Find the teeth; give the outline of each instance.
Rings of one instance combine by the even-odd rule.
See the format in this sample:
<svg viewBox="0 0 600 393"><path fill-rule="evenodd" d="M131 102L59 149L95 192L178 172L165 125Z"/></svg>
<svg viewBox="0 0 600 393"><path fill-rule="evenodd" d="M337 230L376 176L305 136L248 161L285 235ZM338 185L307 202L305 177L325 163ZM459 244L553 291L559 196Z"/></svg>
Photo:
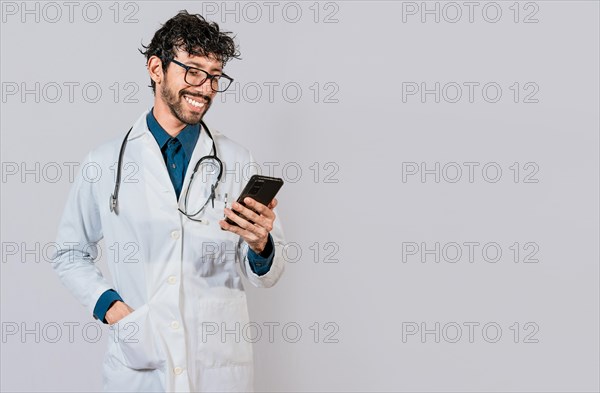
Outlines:
<svg viewBox="0 0 600 393"><path fill-rule="evenodd" d="M204 106L204 103L195 101L190 98L186 96L187 97L184 97L186 101L190 103L192 105L196 107L200 107Z"/></svg>

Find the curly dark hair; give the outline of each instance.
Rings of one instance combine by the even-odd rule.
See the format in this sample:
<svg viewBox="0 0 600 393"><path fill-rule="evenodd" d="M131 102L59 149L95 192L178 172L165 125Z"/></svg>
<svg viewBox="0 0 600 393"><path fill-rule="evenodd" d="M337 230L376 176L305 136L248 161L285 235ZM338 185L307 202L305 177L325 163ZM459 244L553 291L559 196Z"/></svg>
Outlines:
<svg viewBox="0 0 600 393"><path fill-rule="evenodd" d="M183 10L167 21L156 33L148 46L142 45L145 51L139 50L146 57L147 61L153 56L159 57L162 62L163 72L167 69L170 62L174 59L177 49L184 49L189 55L206 56L212 56L224 64L232 58L240 59L240 54L230 32L220 31L218 23L206 21L201 14L189 14L187 10ZM151 86L155 93L155 82L151 79Z"/></svg>

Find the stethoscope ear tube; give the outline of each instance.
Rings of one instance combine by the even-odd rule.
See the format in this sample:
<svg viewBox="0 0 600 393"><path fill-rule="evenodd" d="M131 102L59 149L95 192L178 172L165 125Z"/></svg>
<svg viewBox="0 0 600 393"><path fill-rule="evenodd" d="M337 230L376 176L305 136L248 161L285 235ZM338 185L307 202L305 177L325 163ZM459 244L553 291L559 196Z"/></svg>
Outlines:
<svg viewBox="0 0 600 393"><path fill-rule="evenodd" d="M118 196L121 180L121 170L122 162L129 135L132 130L133 126L132 126L127 133L121 145L119 155L118 161L116 178L114 190L110 197L109 201L109 205L110 211L118 215Z"/></svg>

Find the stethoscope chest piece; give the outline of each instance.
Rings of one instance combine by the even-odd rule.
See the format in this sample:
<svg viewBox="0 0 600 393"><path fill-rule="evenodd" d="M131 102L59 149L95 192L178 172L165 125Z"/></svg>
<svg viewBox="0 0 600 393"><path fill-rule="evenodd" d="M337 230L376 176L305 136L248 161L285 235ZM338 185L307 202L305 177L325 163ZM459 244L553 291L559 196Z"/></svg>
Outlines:
<svg viewBox="0 0 600 393"><path fill-rule="evenodd" d="M113 194L111 194L109 201L109 210L117 215L118 215L118 209L117 200Z"/></svg>

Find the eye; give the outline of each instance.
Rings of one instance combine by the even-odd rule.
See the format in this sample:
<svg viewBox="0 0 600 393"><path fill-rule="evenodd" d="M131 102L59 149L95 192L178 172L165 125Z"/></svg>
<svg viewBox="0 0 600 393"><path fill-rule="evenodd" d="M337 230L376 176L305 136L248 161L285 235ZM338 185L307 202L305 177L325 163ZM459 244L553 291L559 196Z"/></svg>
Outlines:
<svg viewBox="0 0 600 393"><path fill-rule="evenodd" d="M196 76L200 75L201 71L197 69L191 68L188 71L188 73L192 75L192 76Z"/></svg>

